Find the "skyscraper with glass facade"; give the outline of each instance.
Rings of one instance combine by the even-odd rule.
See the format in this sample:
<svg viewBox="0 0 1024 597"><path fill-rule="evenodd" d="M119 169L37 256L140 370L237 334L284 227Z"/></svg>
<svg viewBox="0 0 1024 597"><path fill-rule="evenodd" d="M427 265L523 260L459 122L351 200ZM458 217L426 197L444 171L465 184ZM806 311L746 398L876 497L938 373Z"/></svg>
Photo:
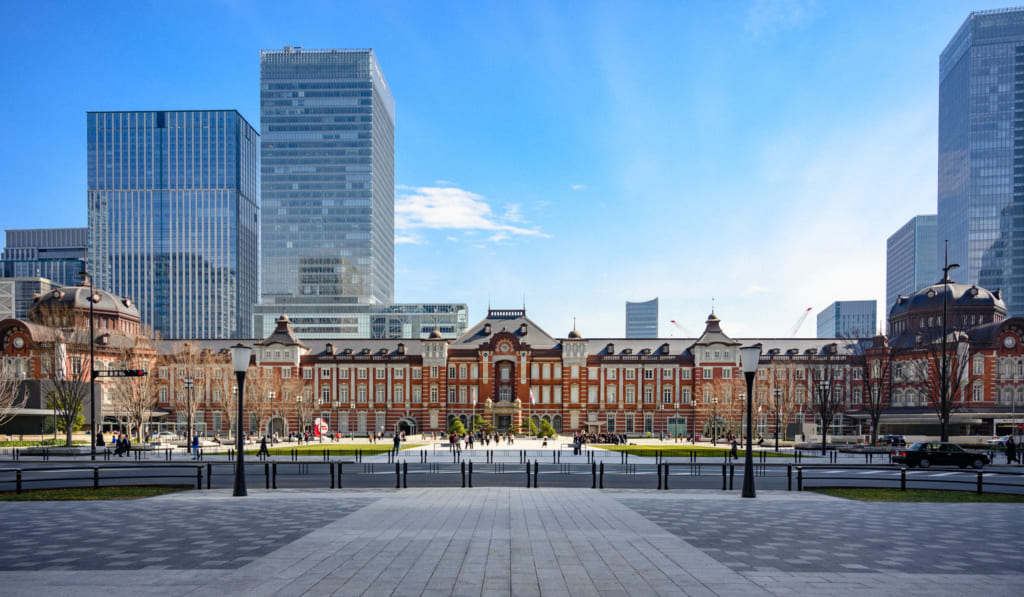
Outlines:
<svg viewBox="0 0 1024 597"><path fill-rule="evenodd" d="M972 12L940 55L937 260L942 262L943 241L948 241L949 261L961 265L954 277L957 281L1001 290L1010 315L1024 315L1024 218L1020 217L1024 210L1024 80L1019 80L1024 74L1024 8Z"/></svg>
<svg viewBox="0 0 1024 597"><path fill-rule="evenodd" d="M342 332L340 318L347 308L392 304L394 297L394 100L372 50L308 50L290 46L280 50L262 51L260 69L261 127L261 181L263 213L261 225L262 271L262 303L256 311L265 315L287 313L293 320L316 324L315 336L328 337Z"/></svg>
<svg viewBox="0 0 1024 597"><path fill-rule="evenodd" d="M79 274L85 267L87 228L60 228L58 229L18 229L5 231L6 243L0 258L0 277L45 278L59 285L76 285L81 279Z"/></svg>
<svg viewBox="0 0 1024 597"><path fill-rule="evenodd" d="M225 338L250 336L253 305L258 301L258 134L236 110L200 111L92 112L87 113L88 189L88 265L96 286L134 300L146 322L168 338Z"/></svg>
<svg viewBox="0 0 1024 597"><path fill-rule="evenodd" d="M836 301L821 311L817 316L817 338L870 338L876 334L877 318L877 303L873 300L855 300L853 301Z"/></svg>
<svg viewBox="0 0 1024 597"><path fill-rule="evenodd" d="M626 302L626 338L658 338L658 297L651 300L643 302Z"/></svg>
<svg viewBox="0 0 1024 597"><path fill-rule="evenodd" d="M914 217L887 239L887 255L886 314L891 309L900 295L907 296L934 283L941 278L941 264L937 261L936 244L937 217L933 215L920 215Z"/></svg>

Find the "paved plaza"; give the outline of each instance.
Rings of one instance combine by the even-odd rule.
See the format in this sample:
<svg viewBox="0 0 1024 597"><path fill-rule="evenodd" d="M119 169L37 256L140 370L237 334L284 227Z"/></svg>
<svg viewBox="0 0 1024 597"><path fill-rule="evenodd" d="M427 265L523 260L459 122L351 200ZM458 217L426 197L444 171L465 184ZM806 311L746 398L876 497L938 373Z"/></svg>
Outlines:
<svg viewBox="0 0 1024 597"><path fill-rule="evenodd" d="M762 492L753 500L740 498L736 492L495 488L453 489L436 488L399 490L251 490L248 498L231 498L230 490L192 491L142 500L115 502L29 502L0 504L0 591L6 595L72 594L79 595L658 595L1019 595L1024 593L1024 506L1013 504L915 504L854 502L810 493Z"/></svg>

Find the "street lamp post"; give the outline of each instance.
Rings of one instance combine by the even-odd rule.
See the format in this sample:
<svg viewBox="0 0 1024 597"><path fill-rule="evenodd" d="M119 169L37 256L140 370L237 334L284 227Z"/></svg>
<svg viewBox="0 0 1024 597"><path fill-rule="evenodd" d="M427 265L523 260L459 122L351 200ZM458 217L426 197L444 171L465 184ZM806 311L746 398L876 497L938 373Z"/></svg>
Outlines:
<svg viewBox="0 0 1024 597"><path fill-rule="evenodd" d="M242 424L244 412L244 382L251 355L251 347L239 344L231 347L231 353L233 366L236 376L238 388L238 404L236 438L237 451L233 497L247 496L244 462L244 439L242 431Z"/></svg>
<svg viewBox="0 0 1024 597"><path fill-rule="evenodd" d="M826 428L824 415L831 412L831 408L825 401L830 399L829 393L831 380L824 380L819 385L819 397L821 406L819 413L821 418L820 423L822 434L822 455L827 454L827 445Z"/></svg>
<svg viewBox="0 0 1024 597"><path fill-rule="evenodd" d="M752 404L754 379L759 363L761 352L761 344L756 344L752 346L741 348L741 361L747 385L747 398L746 411L747 429L742 498L755 498L756 494L754 481L752 447Z"/></svg>
<svg viewBox="0 0 1024 597"><path fill-rule="evenodd" d="M775 443L775 451L778 452L779 448L779 428L781 416L781 395L782 393L781 388L776 387L773 391L775 399L775 414L776 414L774 435Z"/></svg>
<svg viewBox="0 0 1024 597"><path fill-rule="evenodd" d="M91 460L96 460L96 434L97 426L95 418L95 386L96 372L94 358L94 346L95 342L94 329L94 305L99 299L97 293L95 293L91 276L88 272L84 270L78 274L83 278L83 281L88 281L90 291L88 299L89 305L89 339L90 361L89 365L90 405L90 438L91 448L90 450Z"/></svg>
<svg viewBox="0 0 1024 597"><path fill-rule="evenodd" d="M712 397L713 411L713 416L711 429L712 439L712 444L716 446L717 444L717 434L718 426L717 415L717 411L718 397Z"/></svg>
<svg viewBox="0 0 1024 597"><path fill-rule="evenodd" d="M188 377L183 380L184 387L186 390L187 401L186 414L186 442L187 452L191 454L191 443L192 439L191 424L191 400L194 381L192 377Z"/></svg>
<svg viewBox="0 0 1024 597"><path fill-rule="evenodd" d="M941 441L948 442L948 405L950 399L948 395L948 374L947 351L947 301L949 278L949 271L959 267L959 264L948 264L948 241L946 241L943 272L943 304L941 349L942 353L940 389Z"/></svg>

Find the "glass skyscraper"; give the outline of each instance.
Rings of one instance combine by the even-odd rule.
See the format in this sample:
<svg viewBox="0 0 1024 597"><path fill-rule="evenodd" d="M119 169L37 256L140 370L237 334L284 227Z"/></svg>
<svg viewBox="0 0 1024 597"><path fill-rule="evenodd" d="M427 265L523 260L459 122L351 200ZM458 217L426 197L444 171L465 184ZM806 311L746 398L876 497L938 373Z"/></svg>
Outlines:
<svg viewBox="0 0 1024 597"><path fill-rule="evenodd" d="M250 337L253 305L258 301L258 134L236 110L202 111L89 112L87 116L88 186L88 265L96 286L131 299L137 304L145 323L160 331L165 338L223 338Z"/></svg>
<svg viewBox="0 0 1024 597"><path fill-rule="evenodd" d="M333 337L344 332L340 318L347 308L392 304L394 297L394 100L372 50L308 50L289 46L281 50L261 51L260 76L261 122L261 193L262 303L256 312L265 314L287 312L292 319L317 324L305 337Z"/></svg>
<svg viewBox="0 0 1024 597"><path fill-rule="evenodd" d="M892 308L900 295L907 296L940 280L942 263L938 263L936 249L937 216L933 215L920 215L914 217L887 239L886 296L886 314Z"/></svg>
<svg viewBox="0 0 1024 597"><path fill-rule="evenodd" d="M1024 8L972 12L940 55L939 126L938 217L937 260L942 263L943 241L948 241L949 261L961 265L950 276L957 281L1002 291L1010 315L1024 315L1024 135Z"/></svg>
<svg viewBox="0 0 1024 597"><path fill-rule="evenodd" d="M626 338L658 338L658 297L651 300L643 302L626 302L626 327L625 334Z"/></svg>
<svg viewBox="0 0 1024 597"><path fill-rule="evenodd" d="M817 338L871 338L876 334L877 318L877 303L873 300L856 300L854 301L837 301L829 305L817 315Z"/></svg>
<svg viewBox="0 0 1024 597"><path fill-rule="evenodd" d="M0 277L37 278L45 278L59 285L75 285L81 281L79 273L85 269L87 234L87 228L61 228L59 229L30 229L6 230L6 243L0 258Z"/></svg>

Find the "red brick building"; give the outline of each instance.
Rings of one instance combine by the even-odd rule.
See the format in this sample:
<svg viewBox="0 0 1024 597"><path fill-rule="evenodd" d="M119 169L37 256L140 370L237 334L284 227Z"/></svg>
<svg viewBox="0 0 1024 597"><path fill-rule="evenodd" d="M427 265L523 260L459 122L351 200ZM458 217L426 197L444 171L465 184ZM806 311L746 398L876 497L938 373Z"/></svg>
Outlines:
<svg viewBox="0 0 1024 597"><path fill-rule="evenodd" d="M247 376L244 427L255 434L300 432L317 426L336 434L359 435L374 432L443 433L455 417L467 424L478 414L499 431L521 425L525 419L546 420L560 433L582 431L681 436L741 433L746 390L740 366L739 347L760 342L763 353L754 391L755 433L769 440L778 429L782 438L817 435L816 406L823 398L836 402L832 435L859 441L871 432L871 404L878 404L880 432L937 436L938 419L926 364L935 361L944 299L948 313L947 353L960 376L950 383L957 407L951 418L951 436L1006 434L1019 406L1024 411L1024 320L1008 317L998 293L950 281L902 298L889 317L893 336L870 339L730 338L713 312L707 319L699 339L586 338L575 329L554 337L528 318L524 309L493 310L458 339L303 341L297 338L286 315L282 315L269 338L244 342L253 345L253 363ZM200 433L228 435L234 424L236 390L227 349L238 340L166 340L149 368L155 383L154 425L183 429L188 412ZM0 323L3 358L24 360L32 377L40 374L32 351L46 351L47 332L38 324L8 319ZM25 340L20 347L12 339L20 334ZM118 416L107 409L108 421Z"/></svg>

